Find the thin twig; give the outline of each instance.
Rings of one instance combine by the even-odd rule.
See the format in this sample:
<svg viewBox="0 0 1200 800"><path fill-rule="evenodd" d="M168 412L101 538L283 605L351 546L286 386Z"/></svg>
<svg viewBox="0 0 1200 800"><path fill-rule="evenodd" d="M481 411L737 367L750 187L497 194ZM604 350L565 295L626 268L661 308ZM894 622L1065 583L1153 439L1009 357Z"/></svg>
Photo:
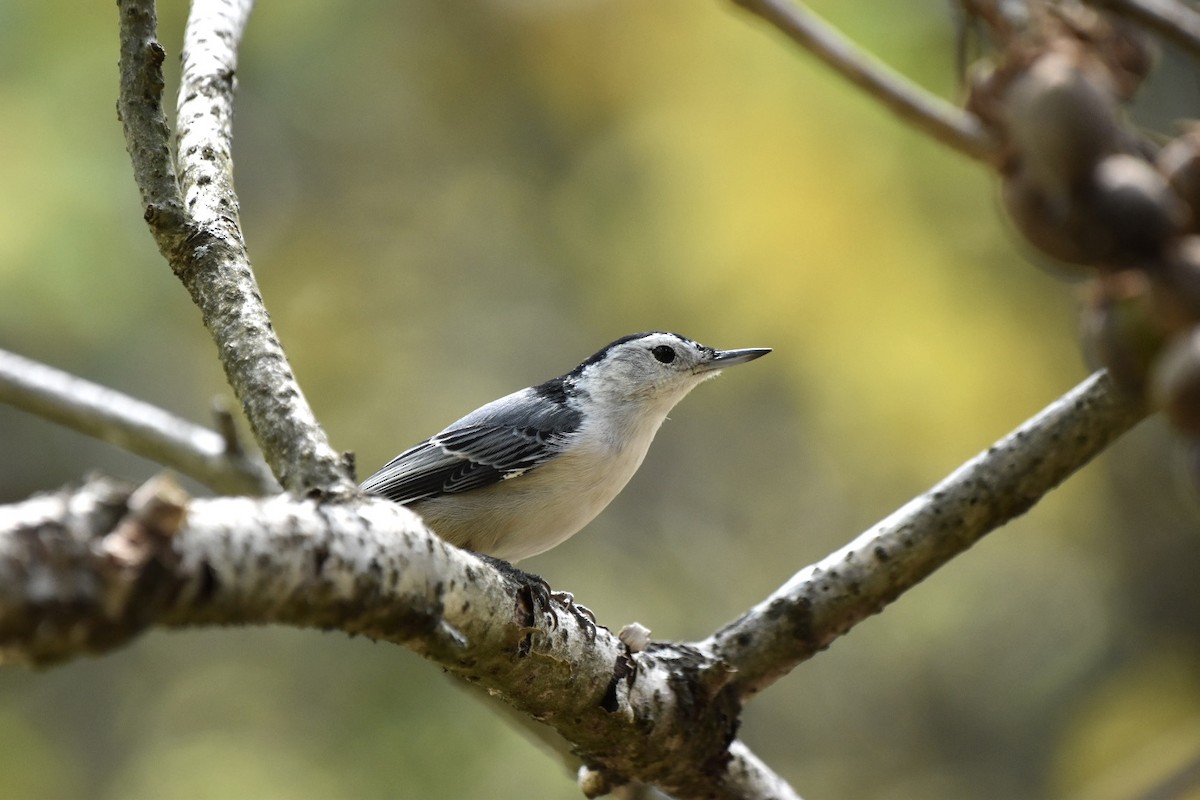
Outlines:
<svg viewBox="0 0 1200 800"><path fill-rule="evenodd" d="M798 573L775 593L696 647L730 665L736 671L734 679L744 697L758 692L895 599L991 531L1017 517L1144 417L1145 413L1121 400L1105 372L1096 373L983 453L972 459L927 493L915 499L841 549Z"/></svg>
<svg viewBox="0 0 1200 800"><path fill-rule="evenodd" d="M219 493L263 495L279 492L279 488L262 460L229 449L223 435L173 415L159 408L114 390L0 349L0 401L160 463L194 479Z"/></svg>
<svg viewBox="0 0 1200 800"><path fill-rule="evenodd" d="M161 248L175 243L161 240L159 230L184 229L182 201L169 148L169 126L161 103L164 86L162 67L166 54L156 38L156 14L153 0L124 0L119 4L120 22L120 83L118 110L133 168L135 181L140 190L144 206L144 215ZM155 221L163 217L162 225Z"/></svg>
<svg viewBox="0 0 1200 800"><path fill-rule="evenodd" d="M200 310L204 323L216 343L221 362L263 454L281 483L291 491L339 495L355 491L349 471L332 447L302 393L271 324L249 262L239 223L230 152L232 109L237 46L252 4L247 0L198 0L193 4L186 31L179 105L178 168L171 162L166 121L162 106L162 49L156 40L156 20L153 0L120 0L121 42L121 91L118 103L136 179L145 205L145 216L160 249Z"/></svg>
<svg viewBox="0 0 1200 800"><path fill-rule="evenodd" d="M1109 8L1119 13L1141 22L1167 39L1192 52L1193 55L1200 55L1200 12L1182 3L1171 0L1084 0L1094 5Z"/></svg>
<svg viewBox="0 0 1200 800"><path fill-rule="evenodd" d="M859 88L885 105L901 119L943 143L974 159L987 161L995 150L991 138L975 116L928 92L864 52L805 7L786 0L732 0L735 4L763 18Z"/></svg>

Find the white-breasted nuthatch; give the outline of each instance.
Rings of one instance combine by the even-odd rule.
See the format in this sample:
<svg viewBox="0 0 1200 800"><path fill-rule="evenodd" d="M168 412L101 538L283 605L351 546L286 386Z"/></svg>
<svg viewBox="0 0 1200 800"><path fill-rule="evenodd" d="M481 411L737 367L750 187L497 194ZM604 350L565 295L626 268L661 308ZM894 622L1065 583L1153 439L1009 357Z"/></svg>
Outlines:
<svg viewBox="0 0 1200 800"><path fill-rule="evenodd" d="M671 332L633 333L611 343L565 374L490 402L394 458L361 485L363 490L413 508L438 535L452 544L511 562L538 554L566 540L594 518L620 492L641 464L653 437L670 410L696 385L718 374L722 368L748 362L770 352L769 347L718 351Z"/></svg>

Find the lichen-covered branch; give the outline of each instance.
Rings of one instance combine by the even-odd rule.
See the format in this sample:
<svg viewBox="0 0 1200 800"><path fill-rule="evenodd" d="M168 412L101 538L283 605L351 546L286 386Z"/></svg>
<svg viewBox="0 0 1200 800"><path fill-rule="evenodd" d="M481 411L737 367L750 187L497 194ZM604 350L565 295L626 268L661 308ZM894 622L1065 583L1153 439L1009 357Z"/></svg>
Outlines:
<svg viewBox="0 0 1200 800"><path fill-rule="evenodd" d="M279 487L262 461L241 451L233 437L196 425L145 402L54 368L0 349L0 401L55 422L162 464L194 479L219 493L261 495L279 492Z"/></svg>
<svg viewBox="0 0 1200 800"><path fill-rule="evenodd" d="M134 174L144 205L144 214L162 250L175 241L164 239L171 231L181 238L186 237L182 208L182 202L169 145L169 128L162 104L164 85L162 66L166 53L157 40L155 6L152 0L122 0L118 5L120 16L120 81L118 109Z"/></svg>
<svg viewBox="0 0 1200 800"><path fill-rule="evenodd" d="M185 37L184 65L178 112L177 163L172 161L166 117L162 105L164 52L156 39L156 20L153 0L120 0L121 87L118 105L146 219L160 249L200 310L205 324L216 343L222 365L268 463L284 488L299 493L346 495L355 489L348 470L332 447L302 393L271 324L252 272L239 223L230 152L232 107L236 70L236 48L252 4L246 0L200 0L193 4Z"/></svg>
<svg viewBox="0 0 1200 800"><path fill-rule="evenodd" d="M943 143L974 159L987 160L994 155L995 146L987 131L975 116L928 92L863 51L802 5L792 0L732 0L736 4L764 19L860 89L878 100L901 119Z"/></svg>
<svg viewBox="0 0 1200 800"><path fill-rule="evenodd" d="M119 645L151 626L284 623L302 627L333 628L405 645L559 731L588 765L580 783L596 792L632 779L658 786L680 798L789 797L781 780L733 739L742 705L753 695L912 587L990 531L1018 516L1143 417L1144 412L1118 399L1106 374L1097 373L935 487L818 564L809 567L741 617L698 644L654 642L631 649L602 628L597 631L548 596L543 584L515 570L501 570L430 535L409 510L377 499L333 505L290 497L183 500L172 486L153 482L135 492L99 478L81 487L0 508L0 654L9 659L44 663Z"/></svg>
<svg viewBox="0 0 1200 800"><path fill-rule="evenodd" d="M0 657L44 664L118 646L150 627L274 623L343 631L404 645L555 729L569 741L603 786L632 779L656 785L678 798L794 798L777 777L734 739L741 700L730 689L731 671L686 646L661 643L634 654L606 630L592 628L547 593L542 583L514 570L501 570L432 536L409 510L378 499L332 504L292 497L188 499L171 482L156 478L136 490L102 479L0 509Z"/></svg>
<svg viewBox="0 0 1200 800"><path fill-rule="evenodd" d="M1098 372L934 487L823 560L802 570L771 596L697 646L737 670L734 679L742 696L755 694L828 645L866 617L873 615L994 529L1016 518L1144 417L1144 411L1122 400L1105 372Z"/></svg>

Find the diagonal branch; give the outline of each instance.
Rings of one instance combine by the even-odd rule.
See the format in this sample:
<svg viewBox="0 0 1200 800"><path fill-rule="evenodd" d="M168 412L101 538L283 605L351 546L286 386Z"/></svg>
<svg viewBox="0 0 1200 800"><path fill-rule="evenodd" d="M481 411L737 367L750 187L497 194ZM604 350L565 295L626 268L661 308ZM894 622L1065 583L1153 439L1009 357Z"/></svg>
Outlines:
<svg viewBox="0 0 1200 800"><path fill-rule="evenodd" d="M630 778L659 786L680 797L749 798L787 795L778 778L733 739L743 702L925 578L988 532L1021 514L1143 417L1143 412L1120 401L1105 373L1097 373L985 452L844 548L802 572L741 617L698 644L654 642L634 653L604 629L590 631L565 609L542 597L545 585L515 570L502 571L433 537L407 509L379 500L330 505L286 496L180 501L149 483L134 493L102 480L0 509L0 656L43 663L120 645L152 625L280 624L341 630L405 645L557 730L589 766L588 785L612 786Z"/></svg>
<svg viewBox="0 0 1200 800"><path fill-rule="evenodd" d="M130 396L0 349L0 401L53 421L162 464L194 479L220 493L262 495L278 492L279 488L263 462L242 452L236 446L236 438L204 428Z"/></svg>
<svg viewBox="0 0 1200 800"><path fill-rule="evenodd" d="M869 616L876 613L988 533L1027 511L1041 498L1144 417L1145 412L1120 399L1106 373L1098 372L934 487L823 560L804 569L764 601L696 647L734 667L740 692L746 697L762 690Z"/></svg>
<svg viewBox="0 0 1200 800"><path fill-rule="evenodd" d="M896 116L939 141L974 159L987 161L994 153L994 144L979 120L973 115L926 91L863 51L802 5L785 0L733 0L737 5L763 18L859 88L889 108Z"/></svg>
<svg viewBox="0 0 1200 800"><path fill-rule="evenodd" d="M171 159L166 118L162 105L164 51L156 40L156 18L153 0L120 0L121 88L118 104L135 176L145 208L145 217L160 249L200 310L205 324L216 343L222 365L269 465L286 489L300 493L312 491L337 495L354 491L349 470L332 447L302 393L270 321L249 262L238 219L238 203L232 187L231 126L237 45L252 4L247 0L199 0L193 4L185 36L184 66L178 113L178 171Z"/></svg>
<svg viewBox="0 0 1200 800"><path fill-rule="evenodd" d="M1108 8L1140 22L1169 40L1188 50L1194 55L1200 55L1200 12L1183 3L1170 0L1085 0L1095 5Z"/></svg>

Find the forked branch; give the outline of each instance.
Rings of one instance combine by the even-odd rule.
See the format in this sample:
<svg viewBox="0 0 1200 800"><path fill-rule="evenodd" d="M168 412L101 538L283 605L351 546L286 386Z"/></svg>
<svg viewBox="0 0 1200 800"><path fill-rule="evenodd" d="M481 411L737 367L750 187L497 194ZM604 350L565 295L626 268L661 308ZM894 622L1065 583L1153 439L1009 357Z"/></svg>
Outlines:
<svg viewBox="0 0 1200 800"><path fill-rule="evenodd" d="M538 597L544 586L517 572L502 571L431 536L408 510L381 500L328 505L286 497L177 501L177 493L150 485L134 493L101 481L0 509L0 653L11 659L50 661L120 645L150 626L278 623L344 631L405 645L559 731L590 766L589 780L602 787L635 778L683 797L752 798L786 796L783 782L733 738L744 701L913 586L987 533L1024 512L1143 416L1119 400L1104 374L1095 375L922 496L841 550L801 572L760 604L704 641L692 644L653 642L633 652L605 629L591 630L559 604Z"/></svg>
<svg viewBox="0 0 1200 800"><path fill-rule="evenodd" d="M155 8L152 0L120 0L121 87L118 105L135 176L144 204L145 216L161 252L189 292L217 346L219 358L268 463L286 490L341 496L354 490L350 471L332 447L302 393L270 321L249 262L238 218L238 203L233 188L231 149L232 105L236 71L236 49L252 4L247 0L199 0L193 3L186 30L176 160L172 160L167 121L162 104L164 51L157 41Z"/></svg>
<svg viewBox="0 0 1200 800"><path fill-rule="evenodd" d="M223 494L265 495L279 492L279 487L264 462L240 449L228 412L214 412L227 420L219 426L225 431L213 431L175 416L158 407L103 386L0 349L0 401L68 427L176 470Z"/></svg>

